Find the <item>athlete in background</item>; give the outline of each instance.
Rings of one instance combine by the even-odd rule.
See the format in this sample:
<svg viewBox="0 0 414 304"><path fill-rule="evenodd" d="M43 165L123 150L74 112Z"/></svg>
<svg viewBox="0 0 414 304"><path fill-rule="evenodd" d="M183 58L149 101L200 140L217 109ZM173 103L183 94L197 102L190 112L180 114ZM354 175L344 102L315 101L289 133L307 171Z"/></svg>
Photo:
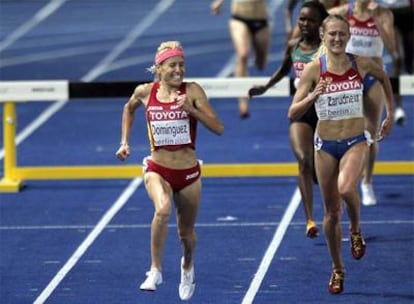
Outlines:
<svg viewBox="0 0 414 304"><path fill-rule="evenodd" d="M299 37L299 29L297 25L294 27L291 25L293 24L292 19L294 9L299 2L298 0L288 0L288 2L284 12L285 20L285 25L286 37L288 41L293 38ZM317 1L321 3L325 8L327 10L345 3L347 3L347 0L302 0L302 3L312 1Z"/></svg>
<svg viewBox="0 0 414 304"><path fill-rule="evenodd" d="M231 7L231 18L229 21L229 29L236 57L235 68L233 75L235 77L248 77L248 60L253 48L253 52L255 56L255 65L258 70L262 70L266 67L271 38L271 33L269 23L268 9L266 0L232 0ZM240 117L244 119L250 117L248 97L240 97L238 104ZM216 15L220 14L224 0L214 0L211 4L211 12Z"/></svg>
<svg viewBox="0 0 414 304"><path fill-rule="evenodd" d="M405 73L413 75L414 71L414 0L379 0L378 3L382 6L391 10L394 18L394 28L398 58L392 62L392 76L397 77ZM405 123L406 115L403 108L401 96L398 95L394 97L396 105L394 115L394 119L397 124L402 125Z"/></svg>
<svg viewBox="0 0 414 304"><path fill-rule="evenodd" d="M318 51L321 41L319 33L319 29L323 21L328 15L323 5L317 1L306 1L301 6L298 19L298 27L300 31L300 38L290 40L285 50L285 54L282 64L271 77L266 85L256 86L249 90L249 97L263 94L284 77L288 75L292 65L295 72L295 85L299 82L300 77L306 64L313 60L314 55ZM305 216L307 221L305 233L307 237L313 238L317 237L319 230L313 218L313 191L314 169L314 152L313 143L314 133L317 122L317 118L314 106L311 106L304 115L297 119L290 121L289 132L291 147L298 163L298 183L301 194Z"/></svg>

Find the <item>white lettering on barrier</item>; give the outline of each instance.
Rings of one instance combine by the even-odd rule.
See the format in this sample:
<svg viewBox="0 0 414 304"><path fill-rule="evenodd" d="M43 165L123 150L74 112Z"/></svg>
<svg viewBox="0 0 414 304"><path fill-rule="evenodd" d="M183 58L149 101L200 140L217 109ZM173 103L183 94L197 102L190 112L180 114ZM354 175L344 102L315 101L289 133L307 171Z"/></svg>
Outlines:
<svg viewBox="0 0 414 304"><path fill-rule="evenodd" d="M24 101L46 101L65 100L69 99L69 80L54 80L52 81L0 81L0 102L11 101L15 102Z"/></svg>
<svg viewBox="0 0 414 304"><path fill-rule="evenodd" d="M411 75L402 75L400 76L399 77L399 91L400 95L404 96L407 95L414 95L414 77Z"/></svg>
<svg viewBox="0 0 414 304"><path fill-rule="evenodd" d="M69 80L44 80L42 81L0 81L0 103L5 102L45 101L66 100L70 98L69 93ZM209 98L231 98L247 96L248 89L255 85L265 85L268 81L270 77L242 77L240 78L189 78L184 81L194 81L200 84L204 89ZM268 97L290 97L290 83L288 77L284 77L281 81L271 88L264 94L259 96L255 96L255 98ZM414 96L414 76L410 75L399 75L399 93L403 96Z"/></svg>
<svg viewBox="0 0 414 304"><path fill-rule="evenodd" d="M250 88L255 85L265 85L268 81L270 77L235 77L231 78L189 78L184 80L188 82L193 81L198 83L205 90L206 94L209 98L224 98L247 97ZM288 77L284 77L274 86L268 89L265 94L254 97L286 97L290 96L290 81Z"/></svg>

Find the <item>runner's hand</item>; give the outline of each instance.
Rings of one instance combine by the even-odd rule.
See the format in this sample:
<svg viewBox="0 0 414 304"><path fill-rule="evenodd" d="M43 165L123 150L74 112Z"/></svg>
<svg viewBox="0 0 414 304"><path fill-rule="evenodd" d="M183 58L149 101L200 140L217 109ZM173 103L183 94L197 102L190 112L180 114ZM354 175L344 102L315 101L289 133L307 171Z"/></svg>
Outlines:
<svg viewBox="0 0 414 304"><path fill-rule="evenodd" d="M250 89L249 88L248 94L249 98L253 98L251 97L255 96L264 94L267 90L268 89L264 86L255 86Z"/></svg>
<svg viewBox="0 0 414 304"><path fill-rule="evenodd" d="M130 154L130 150L129 145L125 143L121 143L121 145L117 152L116 151L116 156L119 160L123 161L127 158L128 158Z"/></svg>
<svg viewBox="0 0 414 304"><path fill-rule="evenodd" d="M377 135L377 141L380 141L390 134L393 125L393 121L392 117L387 116L383 121L381 125L380 129Z"/></svg>

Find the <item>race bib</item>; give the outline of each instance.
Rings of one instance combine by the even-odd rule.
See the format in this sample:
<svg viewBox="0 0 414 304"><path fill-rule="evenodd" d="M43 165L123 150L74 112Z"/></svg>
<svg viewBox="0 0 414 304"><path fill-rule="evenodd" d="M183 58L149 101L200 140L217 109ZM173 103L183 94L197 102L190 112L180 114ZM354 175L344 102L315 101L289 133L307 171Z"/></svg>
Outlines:
<svg viewBox="0 0 414 304"><path fill-rule="evenodd" d="M160 146L173 145L181 145L191 143L189 119L184 119L182 120L171 120L153 121L150 123L151 131L154 141L154 145L158 147Z"/></svg>

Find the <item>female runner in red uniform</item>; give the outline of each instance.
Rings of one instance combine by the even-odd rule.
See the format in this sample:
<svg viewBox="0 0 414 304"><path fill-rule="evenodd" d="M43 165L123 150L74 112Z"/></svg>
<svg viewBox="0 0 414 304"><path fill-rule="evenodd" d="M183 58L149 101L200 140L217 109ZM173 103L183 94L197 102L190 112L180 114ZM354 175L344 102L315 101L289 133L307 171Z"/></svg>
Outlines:
<svg viewBox="0 0 414 304"><path fill-rule="evenodd" d="M185 71L184 51L179 42L175 41L161 43L156 53L155 63L151 70L159 77L157 81L137 86L123 109L122 118L122 124L121 145L115 155L121 160L125 160L130 154L130 149L128 143L137 108L143 104L145 108L148 132L151 148L151 155L144 159L144 179L146 190L154 205L155 211L151 226L151 267L147 274L147 278L140 286L141 290L155 291L157 286L162 283L162 256L167 235L169 218L174 204L176 212L178 234L182 247L181 272L181 281L179 285L179 295L182 300L187 300L191 298L195 289L194 277L194 254L196 239L194 228L200 201L201 191L201 168L195 152L197 124L198 120L212 132L219 135L223 134L223 125L210 104L202 87L194 82L183 82Z"/></svg>

